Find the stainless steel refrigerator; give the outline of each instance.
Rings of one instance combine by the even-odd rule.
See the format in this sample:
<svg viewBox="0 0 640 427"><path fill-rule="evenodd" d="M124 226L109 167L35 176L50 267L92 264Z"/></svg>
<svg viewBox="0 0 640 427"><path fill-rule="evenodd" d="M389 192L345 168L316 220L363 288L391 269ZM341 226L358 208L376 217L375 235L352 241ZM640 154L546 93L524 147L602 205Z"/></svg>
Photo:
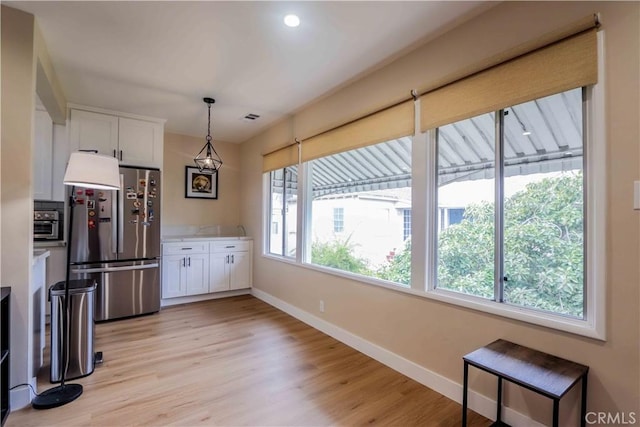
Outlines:
<svg viewBox="0 0 640 427"><path fill-rule="evenodd" d="M115 191L88 189L75 186L75 200L71 262L73 278L94 278L97 283L95 298L95 321L102 321L156 312L160 310L160 272L159 268L161 248L160 225L161 178L159 170L122 166L120 170L121 190Z"/></svg>

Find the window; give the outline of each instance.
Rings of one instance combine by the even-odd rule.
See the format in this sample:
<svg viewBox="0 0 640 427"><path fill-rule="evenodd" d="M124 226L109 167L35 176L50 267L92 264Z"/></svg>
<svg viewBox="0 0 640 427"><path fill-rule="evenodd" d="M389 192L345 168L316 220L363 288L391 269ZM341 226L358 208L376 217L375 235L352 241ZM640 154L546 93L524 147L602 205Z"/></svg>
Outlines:
<svg viewBox="0 0 640 427"><path fill-rule="evenodd" d="M437 287L493 300L497 302L532 308L581 319L584 315L585 258L584 233L585 224L583 158L583 90L579 88L440 127L437 132L438 173L437 205L442 221L446 216L447 224L437 229ZM452 210L446 206L464 206Z"/></svg>
<svg viewBox="0 0 640 427"><path fill-rule="evenodd" d="M409 209L405 209L401 212L403 212L403 240L407 241L406 240L411 237L411 210Z"/></svg>
<svg viewBox="0 0 640 427"><path fill-rule="evenodd" d="M344 231L344 208L340 207L333 209L333 229L335 233L340 233Z"/></svg>
<svg viewBox="0 0 640 427"><path fill-rule="evenodd" d="M280 172L281 179L271 175L270 218L265 219L265 234L271 230L270 253L290 256L298 246L297 261L307 266L375 285L412 288L409 293L604 340L605 299L604 254L606 199L603 86L597 82L603 66L599 61L597 23L591 17L563 34L564 39L532 41L536 48L478 72L427 91L416 100L404 101L308 138L263 156L263 172L298 164ZM295 233L298 173L301 177L301 233Z"/></svg>
<svg viewBox="0 0 640 427"><path fill-rule="evenodd" d="M464 208L449 208L448 211L448 225L454 225L459 223L462 221L464 214Z"/></svg>
<svg viewBox="0 0 640 427"><path fill-rule="evenodd" d="M400 138L319 158L305 163L311 185L309 222L311 241L311 250L307 262L365 276L384 279L407 285L410 278L410 251L405 248L405 218L399 211L410 212L411 202L411 138ZM404 262L403 276L395 274L400 261Z"/></svg>
<svg viewBox="0 0 640 427"><path fill-rule="evenodd" d="M453 208L439 207L439 213L438 217L439 223L439 229L443 230L447 228L451 225L457 224L461 222L464 216L465 208Z"/></svg>
<svg viewBox="0 0 640 427"><path fill-rule="evenodd" d="M276 170L269 172L270 182L270 200L269 209L271 217L270 222L271 224L269 238L269 253L289 257L296 257L297 236L297 166L290 166L285 168Z"/></svg>

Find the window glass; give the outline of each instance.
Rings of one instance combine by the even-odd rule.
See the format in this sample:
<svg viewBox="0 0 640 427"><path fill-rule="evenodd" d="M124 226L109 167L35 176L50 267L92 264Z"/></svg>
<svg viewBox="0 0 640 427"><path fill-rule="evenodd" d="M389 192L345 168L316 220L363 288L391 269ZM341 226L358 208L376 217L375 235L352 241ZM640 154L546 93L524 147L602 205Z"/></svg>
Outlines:
<svg viewBox="0 0 640 427"><path fill-rule="evenodd" d="M488 298L498 301L580 318L584 318L584 243L583 100L583 89L579 88L500 110L503 117L499 135L495 135L494 114L476 117L438 128L437 136L438 166L437 287ZM502 147L501 156L502 176L496 184L494 161L498 139ZM501 228L496 230L497 217L501 219ZM496 194L500 194L499 205L495 206Z"/></svg>
<svg viewBox="0 0 640 427"><path fill-rule="evenodd" d="M570 91L507 108L504 123L505 154L504 203L504 297L506 302L578 317L583 317L584 283L584 209L582 109L582 89Z"/></svg>
<svg viewBox="0 0 640 427"><path fill-rule="evenodd" d="M311 218L310 222L311 250L309 262L349 272L388 280L406 285L410 283L410 242L405 243L406 221L405 212L411 209L411 138L405 137L324 157L308 162L312 184Z"/></svg>
<svg viewBox="0 0 640 427"><path fill-rule="evenodd" d="M339 233L343 232L344 230L344 208L340 207L333 209L334 232Z"/></svg>
<svg viewBox="0 0 640 427"><path fill-rule="evenodd" d="M438 178L437 201L438 214L437 235L437 287L487 298L493 298L494 291L495 227L494 217L495 193L495 114L489 113L444 126L438 129L437 138L437 170Z"/></svg>
<svg viewBox="0 0 640 427"><path fill-rule="evenodd" d="M269 240L269 252L273 254L281 255L283 254L282 233L281 233L283 221L283 202L284 176L283 178L284 169L281 169L270 172L270 192L271 196L270 201L271 223L272 225Z"/></svg>
<svg viewBox="0 0 640 427"><path fill-rule="evenodd" d="M404 209L403 212L403 225L404 223L403 232L403 239L405 240L411 237L411 210L409 209Z"/></svg>
<svg viewBox="0 0 640 427"><path fill-rule="evenodd" d="M277 255L281 255L289 257L295 257L296 253L297 215L297 166L289 166L289 167L270 172L270 201L271 223L269 239L269 253Z"/></svg>

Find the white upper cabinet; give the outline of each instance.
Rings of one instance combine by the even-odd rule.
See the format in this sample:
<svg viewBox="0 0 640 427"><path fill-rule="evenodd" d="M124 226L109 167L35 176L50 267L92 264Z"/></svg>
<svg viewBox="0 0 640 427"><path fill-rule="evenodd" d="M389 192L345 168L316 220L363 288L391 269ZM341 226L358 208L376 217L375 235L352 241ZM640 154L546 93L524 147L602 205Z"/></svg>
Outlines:
<svg viewBox="0 0 640 427"><path fill-rule="evenodd" d="M33 163L33 198L36 200L52 200L52 169L53 147L53 123L47 111L39 110L35 110L35 117Z"/></svg>
<svg viewBox="0 0 640 427"><path fill-rule="evenodd" d="M71 110L70 129L70 141L72 149L83 150L95 150L102 155L116 156L118 147L118 117L109 115L79 110Z"/></svg>
<svg viewBox="0 0 640 427"><path fill-rule="evenodd" d="M121 117L119 119L119 157L122 164L153 166L161 168L163 156L163 126L158 123Z"/></svg>
<svg viewBox="0 0 640 427"><path fill-rule="evenodd" d="M163 156L163 122L159 120L155 121L151 119L147 120L115 112L107 113L72 108L70 116L70 128L69 137L72 151L77 150L96 150L101 154L117 157L122 165L140 166L162 168Z"/></svg>

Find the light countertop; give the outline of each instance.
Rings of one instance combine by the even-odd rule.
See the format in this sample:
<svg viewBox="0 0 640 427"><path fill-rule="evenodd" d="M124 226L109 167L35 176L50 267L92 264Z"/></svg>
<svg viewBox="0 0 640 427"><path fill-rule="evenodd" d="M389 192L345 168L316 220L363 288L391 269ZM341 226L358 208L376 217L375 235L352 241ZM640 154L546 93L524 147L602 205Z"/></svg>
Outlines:
<svg viewBox="0 0 640 427"><path fill-rule="evenodd" d="M35 241L34 244L34 248L47 248L60 247L64 247L66 246L66 242L62 241L53 241L55 240L48 241L44 240L46 241Z"/></svg>
<svg viewBox="0 0 640 427"><path fill-rule="evenodd" d="M180 242L197 241L209 241L213 240L218 241L233 241L242 240L240 241L254 240L250 237L242 236L230 236L226 237L207 235L172 235L168 236L164 236L162 239L162 243Z"/></svg>

